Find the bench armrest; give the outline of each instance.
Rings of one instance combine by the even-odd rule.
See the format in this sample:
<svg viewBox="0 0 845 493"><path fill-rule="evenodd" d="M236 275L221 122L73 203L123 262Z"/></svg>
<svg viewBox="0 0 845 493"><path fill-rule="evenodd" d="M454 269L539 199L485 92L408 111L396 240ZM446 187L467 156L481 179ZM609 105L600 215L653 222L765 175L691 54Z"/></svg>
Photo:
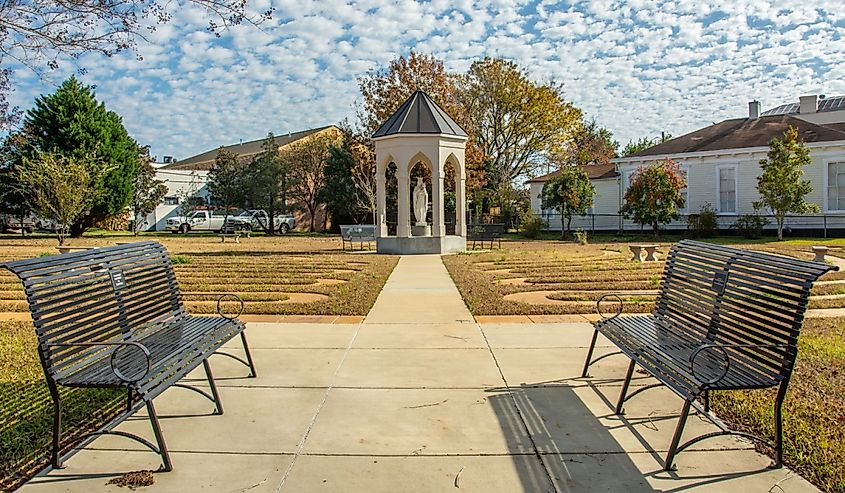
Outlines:
<svg viewBox="0 0 845 493"><path fill-rule="evenodd" d="M47 344L46 347L101 347L116 346L111 352L109 360L111 370L115 376L123 382L133 384L146 378L151 371L151 353L142 343L133 341L124 341L120 342L85 342L59 343ZM132 346L138 348L145 357L146 369L142 375L136 378L129 378L124 375L115 364L115 360L120 350L128 346Z"/></svg>
<svg viewBox="0 0 845 493"><path fill-rule="evenodd" d="M220 316L229 320L233 320L239 317L243 313L244 309L244 302L241 297L236 294L232 293L226 293L221 295L217 301L217 312ZM226 298L234 298L234 301L237 301L240 305L238 313L232 316L228 315L223 312L221 304Z"/></svg>
<svg viewBox="0 0 845 493"><path fill-rule="evenodd" d="M727 349L744 348L787 348L793 346L786 344L734 344L708 343L700 346L689 356L689 369L695 379L700 382L702 387L713 385L722 380L728 373L730 369L731 359ZM702 352L710 351L715 350L721 353L724 361L724 365L722 369L715 377L708 380L702 379L696 374L695 367L695 362L697 358Z"/></svg>
<svg viewBox="0 0 845 493"><path fill-rule="evenodd" d="M614 319L621 315L623 311L624 300L622 298L622 294L614 293L606 293L597 300L596 305L597 314L601 316L601 322L606 322ZM614 314L610 316L601 311L601 303L610 297L614 297L618 300L619 304L618 308ZM624 293L625 296L633 296L637 295L648 296L654 296L654 293Z"/></svg>

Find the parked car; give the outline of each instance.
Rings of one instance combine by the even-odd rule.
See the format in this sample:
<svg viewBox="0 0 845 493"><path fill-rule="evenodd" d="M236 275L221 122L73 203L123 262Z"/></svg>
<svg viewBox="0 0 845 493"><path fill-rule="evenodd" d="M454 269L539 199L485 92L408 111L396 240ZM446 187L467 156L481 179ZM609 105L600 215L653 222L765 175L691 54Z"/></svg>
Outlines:
<svg viewBox="0 0 845 493"><path fill-rule="evenodd" d="M256 209L254 210L245 210L240 215L230 218L231 224L236 226L239 225L244 229L257 230L266 230L269 226L269 214L264 210ZM289 214L278 214L274 216L273 226L275 230L282 234L288 233L295 225L295 221L293 216Z"/></svg>
<svg viewBox="0 0 845 493"><path fill-rule="evenodd" d="M20 233L22 229L27 233L32 233L35 229L35 219L30 216L25 216L22 221L20 217L10 214L0 214L0 233L7 233L15 232Z"/></svg>
<svg viewBox="0 0 845 493"><path fill-rule="evenodd" d="M225 212L219 211L197 210L190 213L186 216L180 216L168 218L165 225L166 230L176 233L180 233L184 234L193 231L218 231L222 229L226 216Z"/></svg>

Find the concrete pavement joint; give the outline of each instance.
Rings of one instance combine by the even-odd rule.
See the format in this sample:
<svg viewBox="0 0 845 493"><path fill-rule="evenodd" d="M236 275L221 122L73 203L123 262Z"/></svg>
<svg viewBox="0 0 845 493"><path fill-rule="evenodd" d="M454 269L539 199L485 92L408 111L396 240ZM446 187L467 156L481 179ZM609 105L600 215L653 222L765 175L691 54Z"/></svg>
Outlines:
<svg viewBox="0 0 845 493"><path fill-rule="evenodd" d="M543 460L538 447L532 435L525 419L512 390L485 333L480 324L476 324L479 331L487 346L487 348L502 379L508 392L508 395L514 407L527 437L531 444L534 454L546 476L549 483L555 492L560 493L551 473Z"/></svg>
<svg viewBox="0 0 845 493"><path fill-rule="evenodd" d="M304 447L310 433L319 415L325 404L329 394L344 362L351 349L360 330L362 324L359 324L354 333L330 380L329 385L326 389L316 411L311 419L301 440L296 449L293 459L286 470L275 492L280 492L283 487Z"/></svg>

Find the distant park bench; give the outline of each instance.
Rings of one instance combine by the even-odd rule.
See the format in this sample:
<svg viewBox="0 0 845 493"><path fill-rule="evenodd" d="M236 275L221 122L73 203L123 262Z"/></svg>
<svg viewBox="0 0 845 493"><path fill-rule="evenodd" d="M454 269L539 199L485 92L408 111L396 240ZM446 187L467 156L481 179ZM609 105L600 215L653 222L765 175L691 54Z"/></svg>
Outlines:
<svg viewBox="0 0 845 493"><path fill-rule="evenodd" d="M228 237L233 238L236 243L240 243L240 237L244 236L249 239L251 234L251 229L241 224L234 224L227 221L222 228L219 234L222 243Z"/></svg>
<svg viewBox="0 0 845 493"><path fill-rule="evenodd" d="M494 241L498 243L499 248L501 248L501 238L505 231L505 224L494 223L496 224L482 224L470 225L467 229L467 240L472 242L471 247L473 250L475 247L475 242L477 241L481 243L481 248L484 249L484 243L488 241L490 242L490 247L492 250Z"/></svg>
<svg viewBox="0 0 845 493"><path fill-rule="evenodd" d="M218 316L191 316L185 309L169 256L163 246L155 242L149 241L9 262L0 265L14 272L23 282L38 340L38 352L54 407L51 463L54 468L62 467L62 414L59 387L89 387L126 389L126 409L107 425L82 437L111 434L133 439L161 456L163 471L171 471L172 464L152 400L170 387L180 387L195 391L215 403L215 414L223 414L223 409L208 360L212 354L221 354L237 360L249 368L251 377L255 377L255 369L244 332L245 324L237 319L240 314L226 315L221 305L229 297L243 309L243 301L234 294L223 294L217 302ZM158 446L143 438L124 431L112 431L115 426L145 405ZM199 366L203 366L208 384L207 389L179 383L182 378ZM245 358L215 351L237 335L241 338Z"/></svg>
<svg viewBox="0 0 845 493"><path fill-rule="evenodd" d="M364 243L367 243L369 249L371 243L376 241L376 234L375 225L341 225L340 227L342 243L342 248L345 252L345 247L346 243L350 243L350 251L354 250L354 243L359 243L362 251L364 247Z"/></svg>

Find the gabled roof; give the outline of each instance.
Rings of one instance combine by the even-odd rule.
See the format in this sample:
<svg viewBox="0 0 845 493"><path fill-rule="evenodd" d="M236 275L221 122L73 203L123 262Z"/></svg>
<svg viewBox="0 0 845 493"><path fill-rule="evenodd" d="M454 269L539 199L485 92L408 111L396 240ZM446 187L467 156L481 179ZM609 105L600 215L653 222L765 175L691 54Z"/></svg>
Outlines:
<svg viewBox="0 0 845 493"><path fill-rule="evenodd" d="M845 110L845 96L836 96L834 97L828 97L818 100L818 105L817 112L821 112L840 111ZM800 102L790 102L765 111L760 115L764 116L768 116L790 114L799 114L800 106Z"/></svg>
<svg viewBox="0 0 845 493"><path fill-rule="evenodd" d="M619 174L616 170L614 164L607 164L603 165L585 165L581 167L587 174L590 179L594 180L617 177ZM560 174L561 170L557 170L550 173L529 180L525 183L543 183Z"/></svg>
<svg viewBox="0 0 845 493"><path fill-rule="evenodd" d="M467 137L467 133L438 105L425 93L421 91L416 91L400 106L398 110L379 127L373 135L373 139L398 134L438 134L453 135L461 137Z"/></svg>
<svg viewBox="0 0 845 493"><path fill-rule="evenodd" d="M218 152L218 147L202 153L176 162L163 167L160 169L179 170L209 170L215 159ZM247 158L261 153L263 149L264 138L261 139L225 146L226 151L236 154L241 158ZM334 125L321 127L283 135L275 136L275 144L280 147L289 144L306 137L334 127Z"/></svg>
<svg viewBox="0 0 845 493"><path fill-rule="evenodd" d="M726 120L667 141L629 156L637 157L680 154L685 153L757 147L767 147L773 138L780 138L790 126L796 127L802 139L807 143L833 141L845 141L845 133L838 124L816 124L788 115L775 115L752 119L746 118Z"/></svg>

